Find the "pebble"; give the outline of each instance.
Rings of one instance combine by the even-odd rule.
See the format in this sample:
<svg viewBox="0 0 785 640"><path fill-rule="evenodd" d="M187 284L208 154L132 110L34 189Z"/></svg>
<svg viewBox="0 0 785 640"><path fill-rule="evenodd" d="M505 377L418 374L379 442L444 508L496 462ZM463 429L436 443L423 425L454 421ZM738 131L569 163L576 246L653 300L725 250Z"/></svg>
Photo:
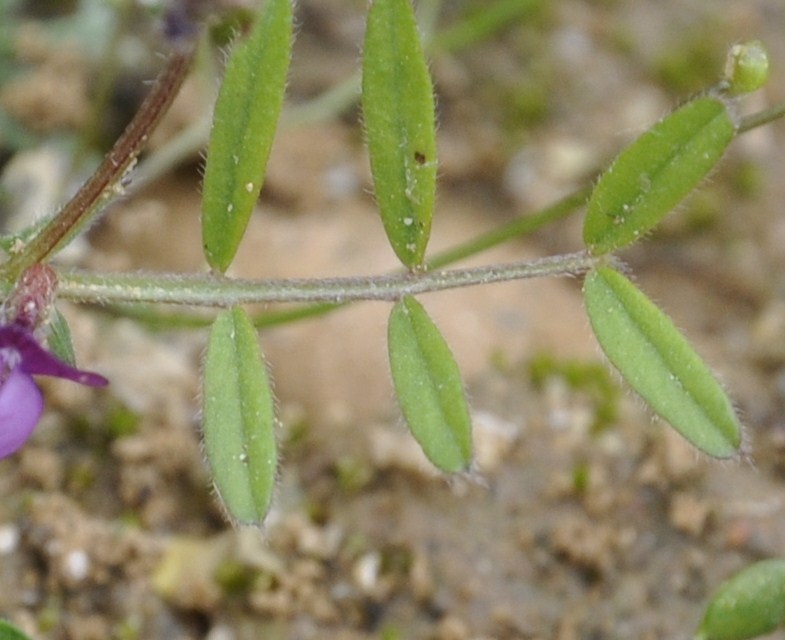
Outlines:
<svg viewBox="0 0 785 640"><path fill-rule="evenodd" d="M14 552L18 548L20 539L20 534L18 526L14 524L4 524L0 526L0 555L8 555Z"/></svg>
<svg viewBox="0 0 785 640"><path fill-rule="evenodd" d="M78 583L83 581L89 576L92 564L88 555L84 550L78 549L67 552L63 559L63 572L65 577L70 581L74 583Z"/></svg>

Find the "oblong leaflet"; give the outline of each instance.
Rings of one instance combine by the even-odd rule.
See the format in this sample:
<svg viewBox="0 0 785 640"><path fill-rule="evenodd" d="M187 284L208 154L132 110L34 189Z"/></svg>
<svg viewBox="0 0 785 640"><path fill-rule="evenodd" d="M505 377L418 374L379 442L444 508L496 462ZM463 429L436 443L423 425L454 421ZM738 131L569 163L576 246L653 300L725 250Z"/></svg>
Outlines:
<svg viewBox="0 0 785 640"><path fill-rule="evenodd" d="M275 418L273 397L265 365L260 353L255 330L243 309L236 307L220 314L214 322L211 330L204 362L203 381L203 434L204 448L218 493L229 515L239 523L252 524L261 522L269 507L273 491L277 462L276 444L274 434Z"/></svg>
<svg viewBox="0 0 785 640"><path fill-rule="evenodd" d="M592 254L602 255L625 246L637 240L658 224L711 170L720 159L735 133L735 127L724 103L713 97L703 97L688 103L666 117L644 133L618 156L609 169L602 175L590 197L583 229L584 241Z"/></svg>
<svg viewBox="0 0 785 640"><path fill-rule="evenodd" d="M699 449L714 457L727 458L737 454L741 444L741 428L731 402L708 368L665 314L660 310L623 275L608 267L597 267L586 276L584 287L585 304L592 328L603 351L631 387L637 391L656 412Z"/></svg>
<svg viewBox="0 0 785 640"><path fill-rule="evenodd" d="M410 0L374 0L369 9L363 56L362 106L376 199L387 236L394 251L403 264L412 269L422 266L430 232L435 196L437 162L436 158L435 115L433 91Z"/></svg>
<svg viewBox="0 0 785 640"><path fill-rule="evenodd" d="M292 42L292 0L266 0L249 36L235 45L231 52L215 107L204 173L202 207L202 231L205 257L212 268L222 273L229 267L236 253L259 195L283 100Z"/></svg>
<svg viewBox="0 0 785 640"><path fill-rule="evenodd" d="M467 471L472 459L471 421L459 369L444 339L419 302L408 295L394 305L388 324L388 343L390 364L394 385L400 406L411 432L431 462L440 469L447 472Z"/></svg>
<svg viewBox="0 0 785 640"><path fill-rule="evenodd" d="M768 633L785 623L785 560L778 558L758 562L747 567L724 583L713 596L708 606L695 640L744 640L757 637Z"/></svg>

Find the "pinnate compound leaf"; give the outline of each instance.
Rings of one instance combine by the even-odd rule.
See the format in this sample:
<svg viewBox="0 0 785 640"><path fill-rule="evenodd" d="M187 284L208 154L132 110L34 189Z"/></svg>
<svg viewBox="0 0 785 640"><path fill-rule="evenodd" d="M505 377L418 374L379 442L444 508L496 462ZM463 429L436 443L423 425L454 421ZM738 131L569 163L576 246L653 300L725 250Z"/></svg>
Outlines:
<svg viewBox="0 0 785 640"><path fill-rule="evenodd" d="M292 0L266 0L248 37L236 44L231 53L215 107L203 182L202 229L205 256L210 266L223 273L233 260L262 187L264 174L283 100L292 39Z"/></svg>
<svg viewBox="0 0 785 640"><path fill-rule="evenodd" d="M444 339L419 302L407 295L393 307L388 326L388 342L391 371L396 392L403 414L413 435L431 462L446 473L464 471L469 467L472 457L471 420L459 369Z"/></svg>
<svg viewBox="0 0 785 640"><path fill-rule="evenodd" d="M434 98L433 91L410 0L374 0L369 8L363 58L362 105L376 198L386 233L393 250L404 265L411 269L422 266L429 236L435 197L437 164L436 155Z"/></svg>
<svg viewBox="0 0 785 640"><path fill-rule="evenodd" d="M603 266L595 269L586 276L584 287L585 302L592 328L603 351L627 382L663 418L697 448L714 457L727 458L736 455L741 443L741 428L731 403L716 379L666 315L624 276L611 268Z"/></svg>
<svg viewBox="0 0 785 640"><path fill-rule="evenodd" d="M700 640L744 640L767 634L785 623L785 559L771 559L758 562L747 567L724 583L711 599L695 639Z"/></svg>
<svg viewBox="0 0 785 640"><path fill-rule="evenodd" d="M277 458L274 430L275 423L274 402L265 364L260 354L255 330L243 309L237 307L220 314L213 323L206 352L203 376L203 433L204 447L216 487L229 515L239 523L252 524L261 522L268 510L274 486Z"/></svg>
<svg viewBox="0 0 785 640"><path fill-rule="evenodd" d="M702 97L686 104L663 119L643 134L620 154L598 182L590 198L583 229L584 242L594 255L603 255L630 244L653 228L707 175L720 159L735 133L735 126L724 103L714 97Z"/></svg>

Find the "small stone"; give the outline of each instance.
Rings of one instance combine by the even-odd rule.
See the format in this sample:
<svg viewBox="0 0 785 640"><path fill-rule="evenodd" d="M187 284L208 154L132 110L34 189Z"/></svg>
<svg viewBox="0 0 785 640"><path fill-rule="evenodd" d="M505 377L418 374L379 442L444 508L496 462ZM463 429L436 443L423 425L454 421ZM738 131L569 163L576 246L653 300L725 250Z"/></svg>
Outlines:
<svg viewBox="0 0 785 640"><path fill-rule="evenodd" d="M470 636L470 632L465 622L453 615L447 615L439 623L436 637L440 640L467 640Z"/></svg>
<svg viewBox="0 0 785 640"><path fill-rule="evenodd" d="M5 524L0 526L0 555L8 555L14 552L18 548L20 537L19 527L14 524Z"/></svg>
<svg viewBox="0 0 785 640"><path fill-rule="evenodd" d="M672 496L669 511L669 521L677 530L686 533L695 537L699 537L705 530L711 511L710 506L704 501L700 500L693 495L685 492L676 493Z"/></svg>
<svg viewBox="0 0 785 640"><path fill-rule="evenodd" d="M77 583L81 582L87 578L90 572L91 564L90 558L84 550L79 549L68 552L64 557L63 562L64 567L63 572L64 576L72 583Z"/></svg>

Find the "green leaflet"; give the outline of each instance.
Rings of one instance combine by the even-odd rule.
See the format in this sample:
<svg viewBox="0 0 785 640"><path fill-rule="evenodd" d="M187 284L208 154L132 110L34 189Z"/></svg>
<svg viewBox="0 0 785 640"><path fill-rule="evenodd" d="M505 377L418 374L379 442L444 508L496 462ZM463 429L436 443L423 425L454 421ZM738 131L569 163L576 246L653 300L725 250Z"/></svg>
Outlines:
<svg viewBox="0 0 785 640"><path fill-rule="evenodd" d="M410 0L374 0L369 9L363 59L362 105L376 198L389 242L401 262L410 269L422 266L430 231L434 204L437 167L433 89L422 49Z"/></svg>
<svg viewBox="0 0 785 640"><path fill-rule="evenodd" d="M396 392L403 414L413 435L431 462L445 472L466 471L472 458L471 421L459 369L444 339L419 302L407 295L393 307L388 326L388 342L391 371Z"/></svg>
<svg viewBox="0 0 785 640"><path fill-rule="evenodd" d="M625 277L609 267L598 267L587 275L584 286L585 303L592 328L605 354L626 380L651 406L660 415L696 447L713 457L724 458L736 455L741 443L741 429L730 401L707 367L675 327L668 317Z"/></svg>
<svg viewBox="0 0 785 640"><path fill-rule="evenodd" d="M274 427L275 423L274 402L264 362L260 356L255 330L243 309L236 307L220 314L213 323L208 343L204 366L203 383L203 431L204 447L217 490L230 516L238 522L249 524L261 522L268 510L274 486L277 461Z"/></svg>
<svg viewBox="0 0 785 640"><path fill-rule="evenodd" d="M202 228L205 256L210 266L223 273L233 260L262 187L263 178L283 100L292 39L292 0L266 0L249 36L235 46L231 53L214 111L213 126L207 152L203 187Z"/></svg>
<svg viewBox="0 0 785 640"><path fill-rule="evenodd" d="M785 622L785 559L771 559L758 562L746 568L724 583L712 598L694 640L743 640L760 636L769 633Z"/></svg>
<svg viewBox="0 0 785 640"><path fill-rule="evenodd" d="M5 620L0 619L0 640L31 640L28 636Z"/></svg>
<svg viewBox="0 0 785 640"><path fill-rule="evenodd" d="M63 361L72 366L76 366L76 360L71 337L70 329L63 315L54 307L50 317L49 328L50 332L47 338L47 343L49 348L53 354Z"/></svg>
<svg viewBox="0 0 785 640"><path fill-rule="evenodd" d="M688 103L666 117L643 134L620 154L600 179L589 200L583 231L584 242L594 255L603 255L630 244L649 231L693 189L711 170L720 159L735 133L735 128L724 103L712 97L703 97Z"/></svg>

